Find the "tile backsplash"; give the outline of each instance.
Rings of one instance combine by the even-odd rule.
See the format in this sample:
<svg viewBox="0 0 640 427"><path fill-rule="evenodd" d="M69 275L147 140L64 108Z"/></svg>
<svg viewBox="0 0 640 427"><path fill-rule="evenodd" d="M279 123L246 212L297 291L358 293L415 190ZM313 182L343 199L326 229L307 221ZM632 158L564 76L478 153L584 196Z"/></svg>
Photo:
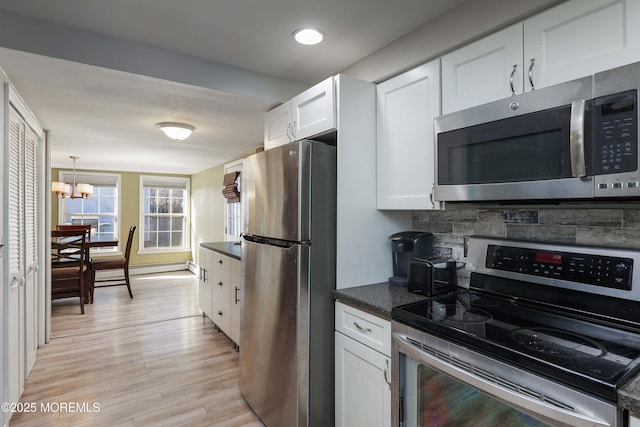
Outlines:
<svg viewBox="0 0 640 427"><path fill-rule="evenodd" d="M634 203L633 208L592 208L538 207L532 208L488 207L473 207L457 206L441 211L413 211L412 224L414 230L430 232L434 234L435 255L463 259L464 236L478 235L527 240L636 248L640 249L640 206Z"/></svg>

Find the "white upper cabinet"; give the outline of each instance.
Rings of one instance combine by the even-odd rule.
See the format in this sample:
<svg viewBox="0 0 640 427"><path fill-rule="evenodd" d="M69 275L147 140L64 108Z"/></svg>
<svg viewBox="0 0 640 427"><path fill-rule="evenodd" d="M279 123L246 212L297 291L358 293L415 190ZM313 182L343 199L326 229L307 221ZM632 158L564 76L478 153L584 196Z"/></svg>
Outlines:
<svg viewBox="0 0 640 427"><path fill-rule="evenodd" d="M539 88L556 84L640 60L640 0L616 0L612 1L592 0L572 0L534 16L524 22L524 62L528 68L534 60L531 72L531 80L535 88ZM526 90L532 89L528 76L525 80Z"/></svg>
<svg viewBox="0 0 640 427"><path fill-rule="evenodd" d="M435 180L435 151L433 121L440 113L440 83L439 60L435 60L377 85L377 209L438 209L440 205L432 200L432 192Z"/></svg>
<svg viewBox="0 0 640 427"><path fill-rule="evenodd" d="M526 20L465 46L442 57L442 113L446 114L532 90L564 82L630 63L640 61L640 0L571 0L533 16Z"/></svg>
<svg viewBox="0 0 640 427"><path fill-rule="evenodd" d="M265 150L291 142L315 136L329 131L336 128L335 95L334 76L326 79L265 114L264 139Z"/></svg>
<svg viewBox="0 0 640 427"><path fill-rule="evenodd" d="M291 115L293 139L295 141L314 136L336 128L335 121L335 99L334 78L330 77L291 99Z"/></svg>
<svg viewBox="0 0 640 427"><path fill-rule="evenodd" d="M523 43L522 24L519 23L465 46L442 57L442 113L445 114L510 96L514 93L518 94L523 92L523 62L522 49Z"/></svg>
<svg viewBox="0 0 640 427"><path fill-rule="evenodd" d="M279 146L290 142L290 130L289 126L290 120L290 103L286 102L265 113L264 126L264 148L267 149Z"/></svg>

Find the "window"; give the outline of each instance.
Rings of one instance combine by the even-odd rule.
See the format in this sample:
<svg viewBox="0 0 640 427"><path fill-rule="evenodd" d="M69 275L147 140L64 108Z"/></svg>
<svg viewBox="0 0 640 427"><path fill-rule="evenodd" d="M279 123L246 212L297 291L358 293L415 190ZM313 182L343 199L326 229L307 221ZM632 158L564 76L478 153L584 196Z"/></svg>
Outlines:
<svg viewBox="0 0 640 427"><path fill-rule="evenodd" d="M232 241L239 240L242 232L242 222L241 203L235 201L231 202L225 197L225 241ZM241 193L242 191L240 183L241 179L242 164L242 160L241 160L225 165L224 170L225 175L234 172L239 172L236 182L238 191ZM239 197L242 198L242 193Z"/></svg>
<svg viewBox="0 0 640 427"><path fill-rule="evenodd" d="M108 174L83 172L76 174L76 183L81 182L93 185L94 193L86 198L78 198L74 199L66 198L61 199L59 206L59 224L91 224L91 235L110 240L117 240L119 236L118 218L119 214L119 201L120 175ZM59 179L64 182L73 183L73 171L59 171ZM114 252L116 248L94 248L91 252Z"/></svg>
<svg viewBox="0 0 640 427"><path fill-rule="evenodd" d="M180 178L149 176L141 176L141 211L143 218L141 218L142 230L140 242L140 252L174 252L178 250L188 250L190 246L189 241L189 215L188 210L189 202L189 186L190 182L188 178Z"/></svg>

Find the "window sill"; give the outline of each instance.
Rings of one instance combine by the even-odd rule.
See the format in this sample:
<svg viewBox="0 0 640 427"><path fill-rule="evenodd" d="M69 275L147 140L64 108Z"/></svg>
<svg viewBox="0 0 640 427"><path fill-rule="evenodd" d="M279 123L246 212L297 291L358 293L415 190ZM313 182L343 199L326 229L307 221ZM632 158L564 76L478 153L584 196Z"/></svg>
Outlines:
<svg viewBox="0 0 640 427"><path fill-rule="evenodd" d="M122 257L123 253L119 250L105 251L97 251L91 250L90 253L90 257L92 258L111 257L118 256Z"/></svg>
<svg viewBox="0 0 640 427"><path fill-rule="evenodd" d="M145 249L141 249L137 251L137 254L141 254L148 255L157 254L176 253L180 253L191 252L191 248L147 248Z"/></svg>

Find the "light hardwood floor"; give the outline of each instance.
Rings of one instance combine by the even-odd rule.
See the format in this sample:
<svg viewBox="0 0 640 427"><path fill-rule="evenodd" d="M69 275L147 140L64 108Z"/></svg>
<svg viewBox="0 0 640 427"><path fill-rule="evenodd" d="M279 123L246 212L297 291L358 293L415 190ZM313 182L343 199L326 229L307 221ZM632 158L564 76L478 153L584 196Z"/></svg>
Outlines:
<svg viewBox="0 0 640 427"><path fill-rule="evenodd" d="M20 403L37 411L14 413L9 426L188 426L253 427L262 425L242 398L238 386L238 353L233 350L232 343L222 332L216 331L211 320L202 317L197 298L198 278L187 271L133 277L133 301L128 296L126 287L97 288L94 305L85 306L85 315L81 315L77 299L55 300L52 309L52 340L38 351L36 362L28 380ZM77 405L72 408L60 408L66 404Z"/></svg>

